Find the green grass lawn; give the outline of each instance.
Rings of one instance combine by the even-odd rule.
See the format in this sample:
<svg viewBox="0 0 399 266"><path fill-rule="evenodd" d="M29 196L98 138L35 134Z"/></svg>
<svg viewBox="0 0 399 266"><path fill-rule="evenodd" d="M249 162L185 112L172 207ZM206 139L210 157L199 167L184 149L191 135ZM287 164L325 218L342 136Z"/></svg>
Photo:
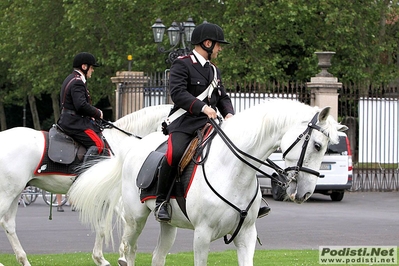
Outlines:
<svg viewBox="0 0 399 266"><path fill-rule="evenodd" d="M302 265L306 266L319 265L318 250L255 250L254 265L257 266L269 265L296 266ZM32 266L59 266L63 265L84 266L96 266L91 258L91 253L69 253L67 254L29 255L28 256ZM229 266L238 264L235 250L220 252L211 252L208 259L208 265ZM166 266L188 266L193 265L193 252L183 252L185 253L169 254L166 261ZM147 266L151 265L151 254L147 253L139 253L136 258L136 266ZM14 255L8 254L0 254L0 261L5 266L19 266ZM118 257L116 253L105 254L105 258L110 262L112 266L116 266ZM382 264L374 264L377 265L384 265Z"/></svg>
<svg viewBox="0 0 399 266"><path fill-rule="evenodd" d="M254 261L254 265L318 265L318 251L304 250L299 250L297 251L291 250L267 251L261 250L263 251L256 251ZM70 254L29 255L28 257L32 265L33 266L59 266L63 265L86 266L91 266L95 265L91 257L91 253L78 253ZM222 252L210 253L208 261L208 265L216 265L225 266L238 265L236 254L236 250ZM187 253L168 254L166 265L175 266L186 266L193 265L193 252L185 252ZM146 266L151 265L151 254L147 253L138 253L136 260L136 266ZM4 266L19 266L14 255L8 254L0 254L0 262L4 264ZM105 254L106 259L110 262L112 266L117 265L118 256L115 252L111 254Z"/></svg>

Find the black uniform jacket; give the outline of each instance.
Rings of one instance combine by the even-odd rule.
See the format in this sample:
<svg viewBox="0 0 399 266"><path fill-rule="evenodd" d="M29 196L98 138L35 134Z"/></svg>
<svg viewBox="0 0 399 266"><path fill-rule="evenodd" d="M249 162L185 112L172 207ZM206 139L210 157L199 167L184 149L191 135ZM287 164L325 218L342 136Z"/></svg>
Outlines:
<svg viewBox="0 0 399 266"><path fill-rule="evenodd" d="M90 96L85 83L83 81L79 72L73 71L64 81L61 88L60 98L62 111L58 123L66 133L76 133L87 129L91 129L98 133L102 130L93 122L92 118L100 119L101 111L93 106L91 104Z"/></svg>
<svg viewBox="0 0 399 266"><path fill-rule="evenodd" d="M171 98L174 104L170 114L181 108L188 111L171 123L168 127L168 132L182 132L192 134L198 129L203 127L207 121L207 116L201 112L204 105L209 105L216 110L216 107L224 118L229 113L234 114L234 110L231 101L222 84L219 68L217 71L217 85L213 91L210 103L207 96L203 101L195 98L207 89L214 77L214 72L212 66L203 67L192 52L190 55L177 58L173 63L170 70L170 78L169 82Z"/></svg>

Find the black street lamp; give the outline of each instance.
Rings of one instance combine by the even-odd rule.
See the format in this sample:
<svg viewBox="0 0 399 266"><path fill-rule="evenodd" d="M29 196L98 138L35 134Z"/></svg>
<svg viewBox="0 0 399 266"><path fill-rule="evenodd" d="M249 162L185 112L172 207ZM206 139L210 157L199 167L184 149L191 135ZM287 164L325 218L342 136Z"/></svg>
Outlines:
<svg viewBox="0 0 399 266"><path fill-rule="evenodd" d="M194 29L195 25L192 18L188 18L187 22L179 23L173 22L171 26L167 30L167 32L171 48L167 50L161 45L165 31L165 26L162 22L162 20L158 18L152 27L153 32L154 36L154 42L158 44L158 51L161 53L169 53L166 62L171 65L175 59L179 56L186 55L191 51L191 36Z"/></svg>

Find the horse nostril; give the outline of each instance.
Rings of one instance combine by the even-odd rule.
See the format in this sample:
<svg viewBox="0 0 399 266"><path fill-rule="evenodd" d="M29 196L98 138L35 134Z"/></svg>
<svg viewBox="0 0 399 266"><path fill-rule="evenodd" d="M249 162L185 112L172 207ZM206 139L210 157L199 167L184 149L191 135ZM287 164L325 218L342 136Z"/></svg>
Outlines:
<svg viewBox="0 0 399 266"><path fill-rule="evenodd" d="M306 201L306 200L313 194L309 192L307 193L306 193L301 197L300 198L298 194L296 194L295 199L294 201L299 204L300 204Z"/></svg>
<svg viewBox="0 0 399 266"><path fill-rule="evenodd" d="M303 198L304 200L305 201L309 199L312 194L312 193L309 192L305 194Z"/></svg>

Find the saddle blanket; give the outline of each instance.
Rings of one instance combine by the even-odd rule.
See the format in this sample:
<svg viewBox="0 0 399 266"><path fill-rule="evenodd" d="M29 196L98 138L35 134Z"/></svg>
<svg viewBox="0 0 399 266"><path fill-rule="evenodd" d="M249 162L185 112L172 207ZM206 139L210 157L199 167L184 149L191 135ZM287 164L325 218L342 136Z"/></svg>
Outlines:
<svg viewBox="0 0 399 266"><path fill-rule="evenodd" d="M198 165L197 165L192 162L185 168L185 169L180 179L175 182L174 186L172 191L171 198L186 198L186 196L189 190L194 176ZM157 178L154 178L154 182L146 189L141 189L140 192L140 196L141 202L145 202L147 200L156 198L156 193L157 185L158 181Z"/></svg>
<svg viewBox="0 0 399 266"><path fill-rule="evenodd" d="M50 159L48 155L49 141L49 136L48 132L44 131L42 131L43 135L45 141L43 142L45 143L43 152L42 157L33 174L37 176L38 175L52 175L56 174L63 175L69 175L76 176L76 166L77 166L82 162L78 159L76 157L75 160L70 164L63 164L54 162Z"/></svg>

